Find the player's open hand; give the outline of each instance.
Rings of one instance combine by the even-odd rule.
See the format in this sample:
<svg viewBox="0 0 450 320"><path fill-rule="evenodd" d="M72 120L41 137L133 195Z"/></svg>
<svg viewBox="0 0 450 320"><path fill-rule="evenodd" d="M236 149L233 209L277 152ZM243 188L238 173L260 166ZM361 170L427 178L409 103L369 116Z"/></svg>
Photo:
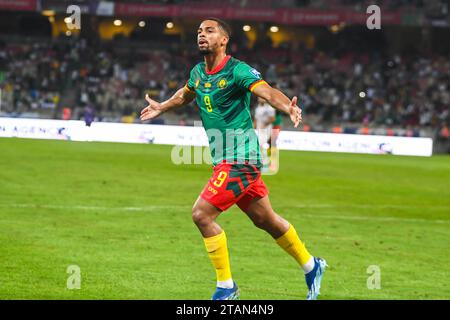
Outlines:
<svg viewBox="0 0 450 320"><path fill-rule="evenodd" d="M297 98L295 95L292 100L291 100L289 112L290 116L291 119L294 124L294 127L297 128L298 126L302 121L302 111L298 105L297 107Z"/></svg>
<svg viewBox="0 0 450 320"><path fill-rule="evenodd" d="M162 109L161 104L151 99L147 93L145 97L148 103L148 106L141 111L140 120L144 121L152 119L158 116L162 113Z"/></svg>

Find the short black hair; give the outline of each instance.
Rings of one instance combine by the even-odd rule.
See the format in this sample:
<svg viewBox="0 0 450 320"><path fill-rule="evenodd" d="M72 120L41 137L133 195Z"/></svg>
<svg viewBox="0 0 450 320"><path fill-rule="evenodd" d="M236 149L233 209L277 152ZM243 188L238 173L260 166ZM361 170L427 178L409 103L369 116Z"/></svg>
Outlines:
<svg viewBox="0 0 450 320"><path fill-rule="evenodd" d="M219 27L228 37L229 38L231 38L231 34L232 32L231 28L228 23L227 23L221 19L213 17L209 17L205 19L202 21L210 20L215 21L217 22Z"/></svg>

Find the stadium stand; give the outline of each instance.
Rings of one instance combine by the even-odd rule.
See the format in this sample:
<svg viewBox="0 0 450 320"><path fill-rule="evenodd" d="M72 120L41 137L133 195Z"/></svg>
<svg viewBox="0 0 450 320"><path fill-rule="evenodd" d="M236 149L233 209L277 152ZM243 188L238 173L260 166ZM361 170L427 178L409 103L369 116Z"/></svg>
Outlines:
<svg viewBox="0 0 450 320"><path fill-rule="evenodd" d="M230 53L237 58L246 61L262 72L266 80L291 96L298 95L305 117L305 129L316 131L413 136L438 136L444 140L448 139L448 127L450 123L450 58L447 50L418 50L407 47L397 48L393 45L385 45L382 39L364 39L351 33L336 35L320 33L314 46L295 45L287 41L274 45L269 37L260 37L251 50L240 28L243 22L233 22L234 32ZM185 83L190 68L201 59L195 48L195 29L183 37L191 40L171 41L179 35L168 35L161 32L141 33L137 29L127 37L118 36L108 41L85 35L50 37L0 34L0 86L2 93L0 116L81 119L87 107L95 109L96 121L127 122L139 122L138 114L145 103L143 98L146 92L156 99L164 100ZM234 0L224 1L186 0L168 1L163 4L187 4L230 5L236 7L295 7L337 10L343 8L361 11L366 2L347 0L320 1L272 0ZM445 1L387 0L376 2L381 6L390 10L424 10L430 15L448 17L448 6ZM157 120L169 124L190 124L199 117L194 105L167 114ZM152 1L129 1L148 3ZM268 27L264 22L260 27Z"/></svg>

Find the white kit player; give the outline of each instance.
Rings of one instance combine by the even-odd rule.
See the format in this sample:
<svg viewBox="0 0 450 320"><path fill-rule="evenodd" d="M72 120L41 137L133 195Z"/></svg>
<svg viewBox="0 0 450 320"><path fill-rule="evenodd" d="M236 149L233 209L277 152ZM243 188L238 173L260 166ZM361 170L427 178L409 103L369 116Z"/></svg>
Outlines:
<svg viewBox="0 0 450 320"><path fill-rule="evenodd" d="M263 163L264 167L269 166L269 150L271 146L271 139L273 126L272 124L275 119L276 114L275 109L271 106L263 99L258 97L257 105L255 110L254 119L254 125L256 129L260 145L263 158Z"/></svg>

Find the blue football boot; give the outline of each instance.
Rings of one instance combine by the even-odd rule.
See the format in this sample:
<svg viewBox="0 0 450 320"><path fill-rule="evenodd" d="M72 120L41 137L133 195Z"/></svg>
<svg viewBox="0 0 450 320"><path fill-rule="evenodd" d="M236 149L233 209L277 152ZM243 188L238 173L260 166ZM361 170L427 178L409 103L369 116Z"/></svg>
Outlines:
<svg viewBox="0 0 450 320"><path fill-rule="evenodd" d="M309 273L305 274L305 277L308 288L307 300L316 300L320 292L320 288L321 282L325 269L328 265L324 259L314 257L315 267Z"/></svg>
<svg viewBox="0 0 450 320"><path fill-rule="evenodd" d="M230 289L217 287L211 299L212 300L239 300L240 291L239 290L235 282L233 282L233 288Z"/></svg>

